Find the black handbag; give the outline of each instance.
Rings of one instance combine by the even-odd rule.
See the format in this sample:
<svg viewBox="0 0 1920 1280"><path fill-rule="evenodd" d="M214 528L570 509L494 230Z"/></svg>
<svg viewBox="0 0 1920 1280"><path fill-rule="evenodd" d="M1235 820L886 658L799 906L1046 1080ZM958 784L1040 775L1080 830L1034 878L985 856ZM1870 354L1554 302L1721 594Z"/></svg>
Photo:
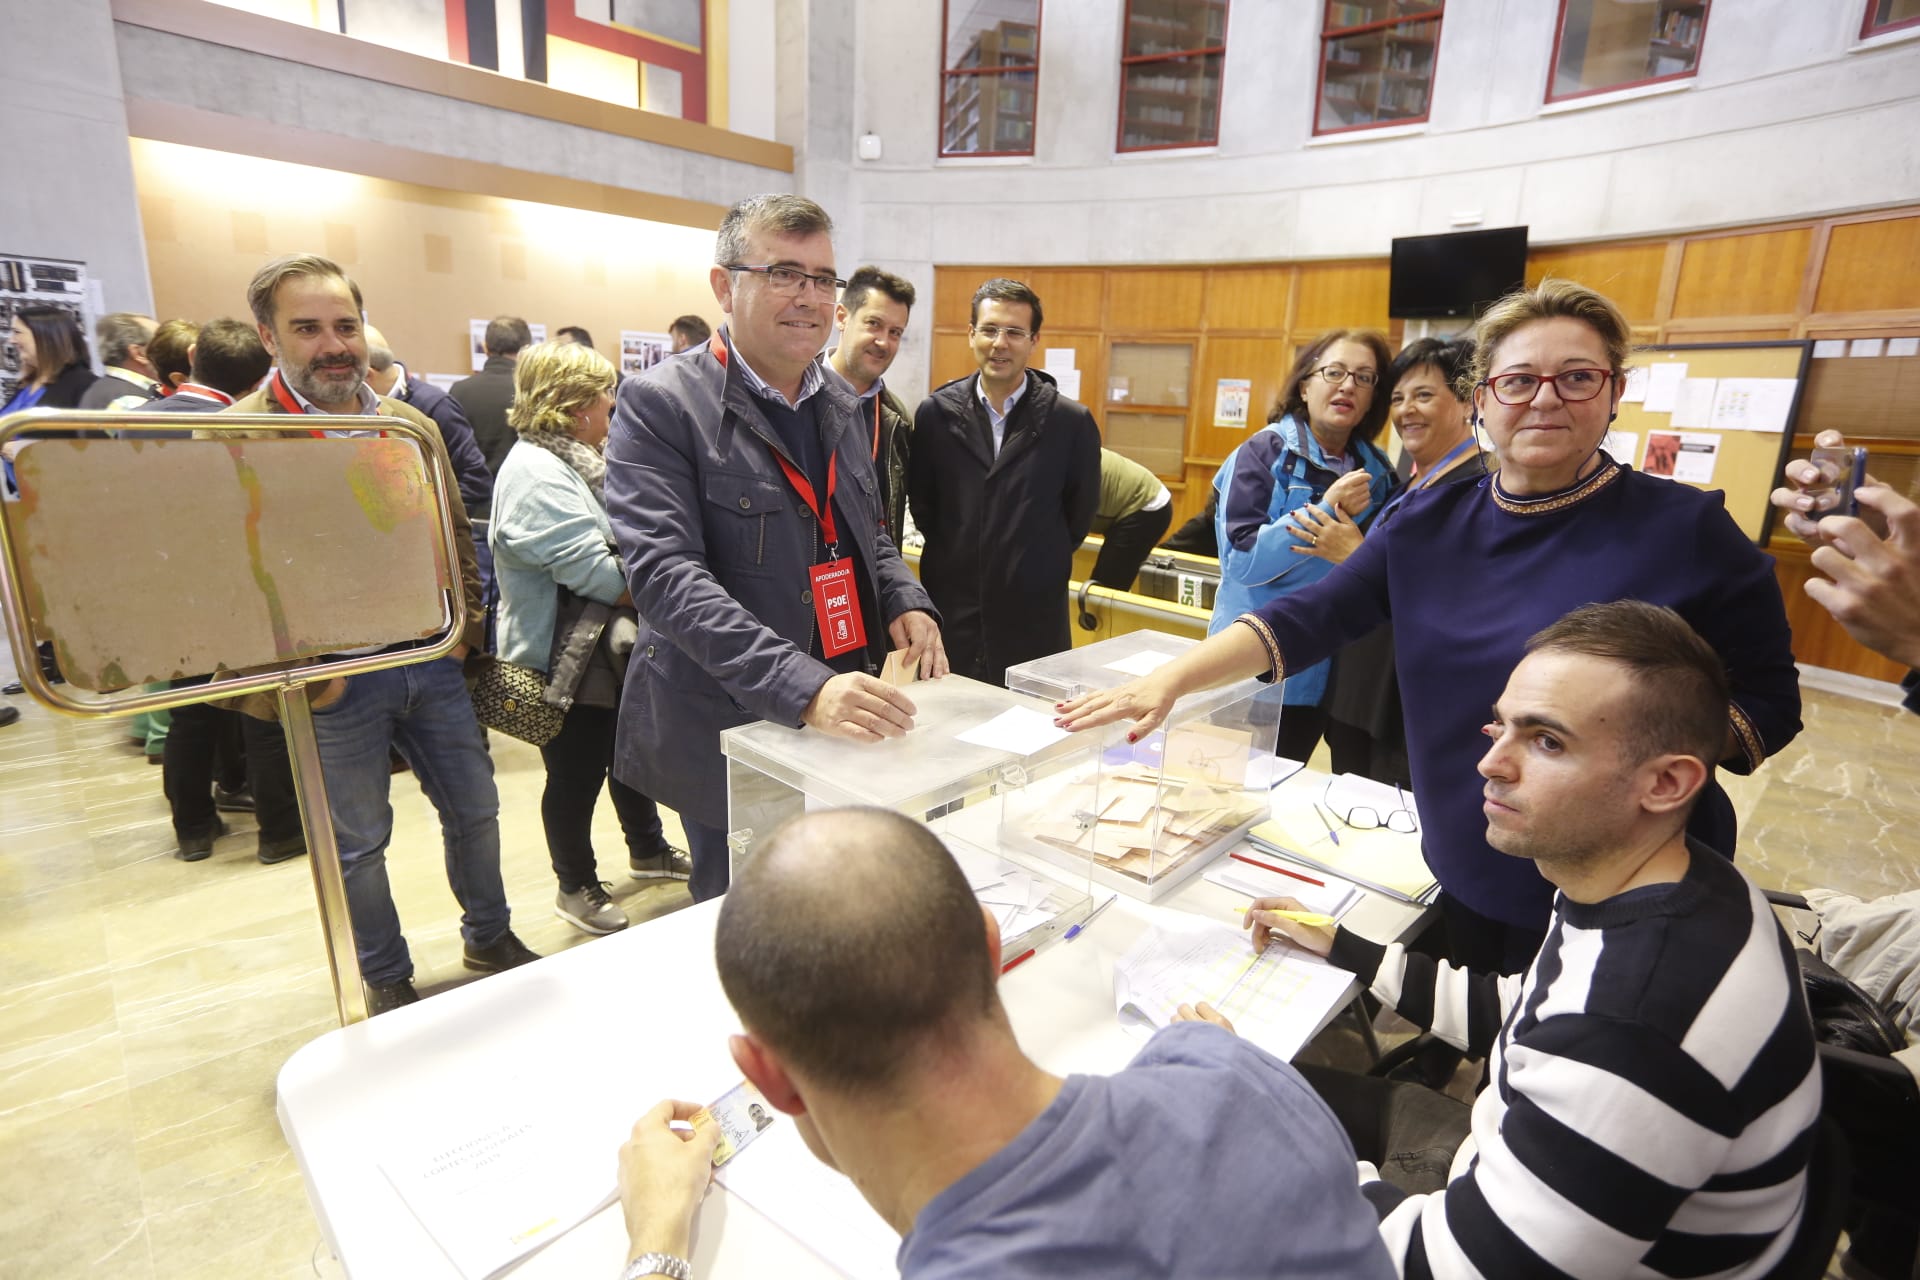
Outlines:
<svg viewBox="0 0 1920 1280"><path fill-rule="evenodd" d="M476 716L481 724L538 747L552 740L560 732L566 709L551 705L545 699L547 675L532 668L486 656L478 660L478 675L470 690Z"/></svg>

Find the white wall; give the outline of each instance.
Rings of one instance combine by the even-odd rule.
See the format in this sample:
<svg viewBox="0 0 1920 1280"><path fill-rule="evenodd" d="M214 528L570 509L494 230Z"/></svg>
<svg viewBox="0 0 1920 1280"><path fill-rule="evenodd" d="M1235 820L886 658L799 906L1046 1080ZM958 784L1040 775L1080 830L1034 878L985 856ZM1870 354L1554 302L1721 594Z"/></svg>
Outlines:
<svg viewBox="0 0 1920 1280"><path fill-rule="evenodd" d="M930 1L858 5L854 28L857 66L850 136L827 141L848 166L853 210L829 209L860 232L838 246L844 262L881 260L928 292L891 380L916 391L925 381L933 263L1124 263L1385 256L1392 236L1446 231L1453 211L1478 211L1486 227L1526 223L1536 244L1653 235L1920 201L1920 40L1857 49L1858 4L1749 0L1718 7L1706 33L1700 72L1687 88L1612 104L1542 111L1557 6L1542 0L1457 0L1445 17L1430 123L1412 136L1311 140L1320 5L1290 0L1235 0L1230 12L1219 147L1124 156L1114 154L1123 5L1117 0L1045 0L1035 153L1031 160L937 160L941 8ZM876 163L854 159L859 133L881 134L886 156Z"/></svg>
<svg viewBox="0 0 1920 1280"><path fill-rule="evenodd" d="M765 139L775 139L775 0L727 0L728 119L726 127L731 131Z"/></svg>
<svg viewBox="0 0 1920 1280"><path fill-rule="evenodd" d="M109 0L0 0L0 26L10 55L0 81L0 114L6 130L6 177L0 184L0 252L81 260L103 285L106 309L150 312L153 306L127 139L125 113Z"/></svg>

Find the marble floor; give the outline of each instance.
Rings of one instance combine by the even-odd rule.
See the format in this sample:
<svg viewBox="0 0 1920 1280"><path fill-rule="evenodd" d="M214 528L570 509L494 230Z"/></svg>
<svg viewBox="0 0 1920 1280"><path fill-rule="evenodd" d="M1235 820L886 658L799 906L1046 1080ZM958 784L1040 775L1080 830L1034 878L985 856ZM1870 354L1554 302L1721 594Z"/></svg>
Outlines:
<svg viewBox="0 0 1920 1280"><path fill-rule="evenodd" d="M325 1250L274 1112L274 1076L295 1048L336 1025L306 861L260 866L246 814L204 863L177 862L159 777L118 723L66 720L18 696L23 719L0 733L0 1152L0 1277L285 1277L339 1274ZM1886 685L1808 689L1805 733L1755 778L1731 780L1744 829L1742 864L1768 886L1827 885L1870 897L1920 885L1920 718L1881 702ZM408 774L394 779L396 829L390 870L424 995L474 978L461 969L456 907L444 883L435 815ZM537 815L542 771L537 751L494 735L502 802L505 876L519 934L541 953L592 941L552 916L553 885ZM683 885L634 886L619 865L617 823L603 803L595 833L618 898L636 923L686 903ZM0 683L12 676L0 655Z"/></svg>

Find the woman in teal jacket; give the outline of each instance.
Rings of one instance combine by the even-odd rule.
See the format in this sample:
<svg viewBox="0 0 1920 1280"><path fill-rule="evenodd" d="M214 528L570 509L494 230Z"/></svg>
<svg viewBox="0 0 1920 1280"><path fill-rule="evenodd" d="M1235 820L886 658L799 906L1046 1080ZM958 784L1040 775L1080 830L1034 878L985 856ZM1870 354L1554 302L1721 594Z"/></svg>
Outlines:
<svg viewBox="0 0 1920 1280"><path fill-rule="evenodd" d="M608 775L614 747L620 679L637 630L603 498L603 450L613 402L615 368L589 346L547 342L522 349L515 366L515 394L507 418L518 434L495 479L489 539L501 595L497 646L500 659L548 673L550 701L557 685L568 707L559 733L541 748L547 775L541 814L559 890L555 914L589 933L604 934L627 928L628 920L599 878L591 838L592 817L602 785L609 785L629 851L630 874L637 879L687 879L686 855L667 844L655 801Z"/></svg>
<svg viewBox="0 0 1920 1280"><path fill-rule="evenodd" d="M1392 356L1384 337L1375 331L1335 330L1302 351L1276 401L1267 426L1233 451L1212 482L1218 499L1215 523L1222 573L1208 632L1218 632L1244 613L1327 575L1333 563L1311 554L1317 535L1293 513L1312 505L1330 517L1363 523L1378 511L1396 484L1392 465L1376 443L1387 421L1387 395L1382 383ZM1324 704L1329 664L1324 662L1286 674L1278 751L1287 758L1306 761L1328 724Z"/></svg>

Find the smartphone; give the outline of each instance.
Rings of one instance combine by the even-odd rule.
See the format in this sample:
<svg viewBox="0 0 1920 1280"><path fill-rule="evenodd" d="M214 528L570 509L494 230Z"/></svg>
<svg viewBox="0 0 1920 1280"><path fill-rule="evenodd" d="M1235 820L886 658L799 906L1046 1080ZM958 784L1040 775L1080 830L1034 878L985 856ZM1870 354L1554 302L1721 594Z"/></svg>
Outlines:
<svg viewBox="0 0 1920 1280"><path fill-rule="evenodd" d="M1833 515L1858 516L1858 505L1854 495L1857 488L1865 482L1868 451L1865 447L1841 447L1837 448L1814 448L1809 455L1809 460L1820 473L1820 481L1804 490L1814 501L1814 506L1806 513L1810 519Z"/></svg>

